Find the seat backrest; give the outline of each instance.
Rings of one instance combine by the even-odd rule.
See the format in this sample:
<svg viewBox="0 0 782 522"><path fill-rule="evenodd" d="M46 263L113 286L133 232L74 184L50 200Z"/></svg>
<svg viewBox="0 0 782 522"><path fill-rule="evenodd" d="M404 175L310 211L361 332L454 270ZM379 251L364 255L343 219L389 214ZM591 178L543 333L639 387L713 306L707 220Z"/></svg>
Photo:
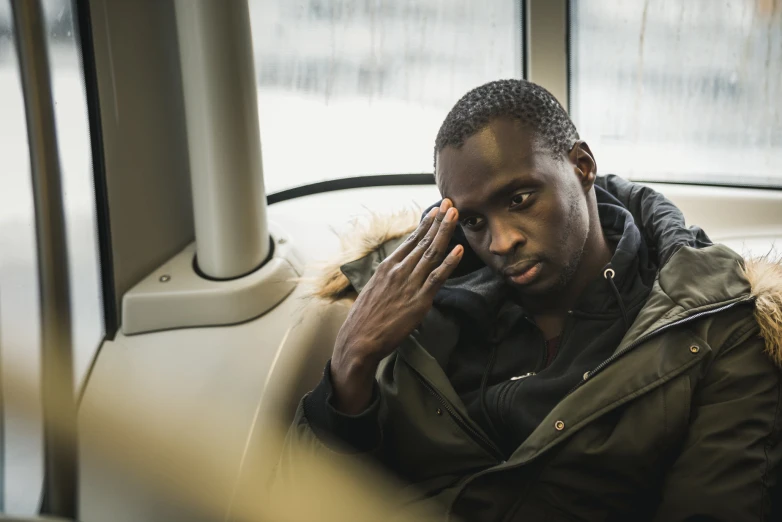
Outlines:
<svg viewBox="0 0 782 522"><path fill-rule="evenodd" d="M239 479L240 488L250 487L255 488L251 493L258 497L257 484L265 484L271 478L278 460L284 435L290 427L298 405L304 395L315 387L322 377L325 364L331 356L337 335L348 313L350 306L348 302L327 303L323 301L311 300L291 319L289 328L278 347L274 360L268 372L255 419Z"/></svg>
<svg viewBox="0 0 782 522"><path fill-rule="evenodd" d="M292 321L291 326L277 350L277 354L268 374L266 384L263 392L261 412L265 415L269 415L284 425L288 425L292 420L298 404L303 396L315 387L322 377L325 364L331 356L337 335L348 314L350 303L346 301L333 303L311 300Z"/></svg>

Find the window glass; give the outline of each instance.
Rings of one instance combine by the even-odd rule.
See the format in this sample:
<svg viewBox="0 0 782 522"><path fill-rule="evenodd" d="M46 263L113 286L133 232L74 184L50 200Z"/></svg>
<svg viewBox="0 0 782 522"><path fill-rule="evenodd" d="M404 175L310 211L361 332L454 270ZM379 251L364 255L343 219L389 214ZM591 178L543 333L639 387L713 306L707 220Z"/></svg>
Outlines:
<svg viewBox="0 0 782 522"><path fill-rule="evenodd" d="M782 104L782 2L769 0L646 0L642 2L617 2L610 0L581 0L571 2L571 113L583 139L590 144L602 173L615 173L636 179L710 183L782 186Z"/></svg>
<svg viewBox="0 0 782 522"><path fill-rule="evenodd" d="M71 0L43 0L53 92L65 213L65 219L69 260L75 383L80 385L103 337L103 323L94 192L92 179L91 152L85 90L74 17L75 9ZM10 0L0 0L0 115L0 144L2 161L0 171L0 354L3 374L24 374L30 382L38 383L40 378L40 344L39 297L34 214L24 102L13 34ZM41 412L23 412L15 404L12 394L4 394L5 447L4 452L5 512L27 516L38 511L42 479L42 428Z"/></svg>
<svg viewBox="0 0 782 522"><path fill-rule="evenodd" d="M40 378L39 295L34 215L29 154L23 96L14 39L10 0L0 0L0 115L0 243L0 356L3 383L12 375L29 382L38 383ZM40 408L40 397L36 391L32 403L37 405L37 411L30 411L20 405L14 393L3 393L3 423L4 445L3 452L4 512L17 515L31 515L37 512L43 474L42 437L42 414Z"/></svg>
<svg viewBox="0 0 782 522"><path fill-rule="evenodd" d="M269 192L328 179L366 175L433 172L433 143L441 122L454 103L470 89L491 80L522 76L521 14L519 0L279 0L250 0L265 180Z"/></svg>
<svg viewBox="0 0 782 522"><path fill-rule="evenodd" d="M43 0L48 33L48 45L62 182L69 263L74 364L74 380L77 386L82 382L104 334L103 311L97 232L97 223L88 114L81 55L75 19L75 0Z"/></svg>

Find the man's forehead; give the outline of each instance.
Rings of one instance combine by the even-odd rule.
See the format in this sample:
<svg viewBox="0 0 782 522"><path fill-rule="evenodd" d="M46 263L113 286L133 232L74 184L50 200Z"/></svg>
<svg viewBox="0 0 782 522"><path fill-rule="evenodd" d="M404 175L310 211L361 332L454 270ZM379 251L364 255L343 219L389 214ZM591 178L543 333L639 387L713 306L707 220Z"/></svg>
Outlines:
<svg viewBox="0 0 782 522"><path fill-rule="evenodd" d="M451 152L456 152L450 154L444 148L444 158L447 168L449 159L452 161L457 160L462 156L468 156L468 159L478 159L487 164L487 166L499 167L502 161L503 155L507 154L503 149L503 133L507 131L503 128L495 125L488 125L476 133L465 140L464 144L460 148L455 150L451 147Z"/></svg>
<svg viewBox="0 0 782 522"><path fill-rule="evenodd" d="M498 169L510 162L517 163L530 162L534 154L545 151L533 132L522 126L519 122L506 118L500 118L494 120L474 134L465 139L459 147L447 146L438 152L436 159L436 175L446 174L452 171L457 171L468 162L474 168L478 163L482 168L491 169Z"/></svg>
<svg viewBox="0 0 782 522"><path fill-rule="evenodd" d="M481 147L470 147L471 143L466 143L460 148L447 147L438 154L436 174L436 181L444 196L446 192L456 192L473 191L484 185L504 185L507 178L526 177L526 173L531 173L546 155L546 151L520 145L511 149L495 140L496 134L486 136Z"/></svg>

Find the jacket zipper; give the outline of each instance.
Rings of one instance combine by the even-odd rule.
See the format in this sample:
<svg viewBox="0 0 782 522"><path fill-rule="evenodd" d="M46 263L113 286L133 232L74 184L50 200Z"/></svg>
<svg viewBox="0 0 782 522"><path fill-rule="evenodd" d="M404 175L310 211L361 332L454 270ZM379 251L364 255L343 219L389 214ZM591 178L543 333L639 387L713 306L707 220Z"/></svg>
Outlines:
<svg viewBox="0 0 782 522"><path fill-rule="evenodd" d="M591 379L605 368L623 355L649 339L671 328L696 320L705 316L722 312L740 304L744 304L753 298L749 297L718 308L702 312L665 325L636 340L622 350L616 353L601 363L587 374L587 378ZM571 394L587 381L583 378L575 387L570 390L566 396Z"/></svg>
<svg viewBox="0 0 782 522"><path fill-rule="evenodd" d="M421 383L438 401L441 405L449 414L459 427L463 429L472 439L501 462L505 462L505 457L501 450L490 440L472 427L462 416L462 415L451 407L447 400L438 393L418 372L414 370L417 378Z"/></svg>

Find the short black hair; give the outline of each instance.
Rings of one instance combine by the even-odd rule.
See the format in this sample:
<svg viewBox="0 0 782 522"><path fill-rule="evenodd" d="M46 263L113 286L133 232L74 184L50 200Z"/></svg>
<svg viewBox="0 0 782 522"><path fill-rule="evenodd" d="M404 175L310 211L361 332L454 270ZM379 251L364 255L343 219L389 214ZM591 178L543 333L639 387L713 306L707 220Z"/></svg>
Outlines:
<svg viewBox="0 0 782 522"><path fill-rule="evenodd" d="M487 83L470 91L459 100L447 115L437 135L435 145L435 164L437 153L447 146L460 147L464 141L484 128L494 119L504 117L515 119L534 132L545 146L555 155L567 154L579 136L576 128L567 113L552 94L541 86L525 80L515 79L506 79Z"/></svg>

